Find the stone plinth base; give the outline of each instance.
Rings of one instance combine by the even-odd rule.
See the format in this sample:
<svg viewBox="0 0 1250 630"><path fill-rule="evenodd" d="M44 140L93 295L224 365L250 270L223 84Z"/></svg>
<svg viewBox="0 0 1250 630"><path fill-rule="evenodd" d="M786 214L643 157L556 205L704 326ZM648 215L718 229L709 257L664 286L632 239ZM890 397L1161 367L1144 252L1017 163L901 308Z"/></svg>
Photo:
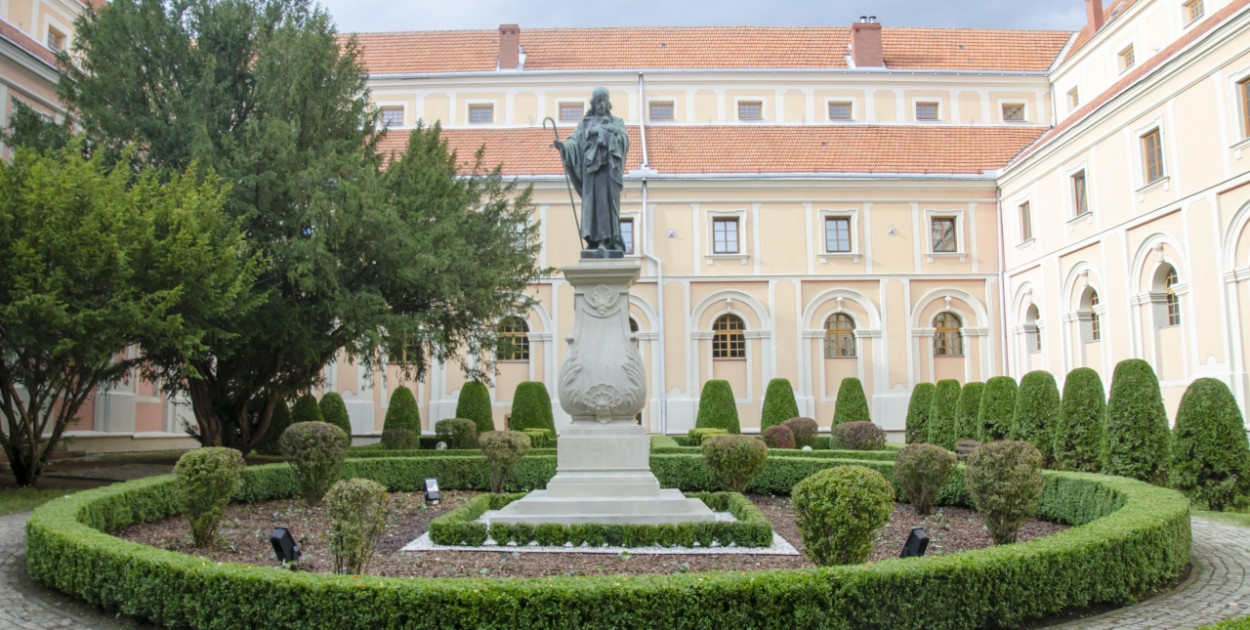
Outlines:
<svg viewBox="0 0 1250 630"><path fill-rule="evenodd" d="M664 489L651 496L596 497L552 497L548 491L534 491L522 499L511 503L489 518L490 523L540 523L666 524L711 521L716 519L708 507L699 500L686 498L678 489Z"/></svg>

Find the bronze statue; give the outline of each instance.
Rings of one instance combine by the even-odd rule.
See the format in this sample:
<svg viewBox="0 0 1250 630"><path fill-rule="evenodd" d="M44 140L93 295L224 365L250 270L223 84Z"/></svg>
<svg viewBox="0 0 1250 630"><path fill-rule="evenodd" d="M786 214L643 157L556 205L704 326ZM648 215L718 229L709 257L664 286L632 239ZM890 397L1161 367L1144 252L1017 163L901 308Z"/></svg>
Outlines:
<svg viewBox="0 0 1250 630"><path fill-rule="evenodd" d="M620 230L620 201L629 140L622 118L612 116L608 90L602 86L593 90L590 108L568 139L552 144L560 150L565 173L582 199L580 235L585 242L582 258L618 258L623 256L624 244Z"/></svg>

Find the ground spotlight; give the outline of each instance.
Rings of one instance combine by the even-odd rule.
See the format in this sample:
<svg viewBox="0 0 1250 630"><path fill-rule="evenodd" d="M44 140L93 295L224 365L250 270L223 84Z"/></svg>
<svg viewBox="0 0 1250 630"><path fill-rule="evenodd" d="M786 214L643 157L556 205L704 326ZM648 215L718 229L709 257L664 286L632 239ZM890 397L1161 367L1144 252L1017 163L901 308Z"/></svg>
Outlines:
<svg viewBox="0 0 1250 630"><path fill-rule="evenodd" d="M288 528L284 527L276 527L271 535L270 540L277 559L285 565L294 565L298 563L300 556L300 550Z"/></svg>
<svg viewBox="0 0 1250 630"><path fill-rule="evenodd" d="M901 558L916 557L923 556L927 548L929 541L929 537L923 527L915 527L910 533L902 551Z"/></svg>
<svg viewBox="0 0 1250 630"><path fill-rule="evenodd" d="M441 500L441 494L438 487L437 479L433 478L427 478L425 481L425 500L427 505L438 505Z"/></svg>

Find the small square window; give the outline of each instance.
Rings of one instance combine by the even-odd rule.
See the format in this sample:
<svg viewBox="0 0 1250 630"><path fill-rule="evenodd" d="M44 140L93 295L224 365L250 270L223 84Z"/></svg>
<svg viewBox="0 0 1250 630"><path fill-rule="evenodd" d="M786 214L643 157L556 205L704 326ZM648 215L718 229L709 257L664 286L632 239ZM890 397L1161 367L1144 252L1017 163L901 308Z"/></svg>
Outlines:
<svg viewBox="0 0 1250 630"><path fill-rule="evenodd" d="M623 250L625 254L631 255L635 253L634 248L634 218L626 218L620 220L620 228L623 245Z"/></svg>
<svg viewBox="0 0 1250 630"><path fill-rule="evenodd" d="M1081 170L1071 176L1074 208L1075 216L1079 217L1089 213L1090 211L1088 204L1086 172Z"/></svg>
<svg viewBox="0 0 1250 630"><path fill-rule="evenodd" d="M1002 107L1002 119L1006 122L1025 122L1025 107L1021 104L1004 104Z"/></svg>
<svg viewBox="0 0 1250 630"><path fill-rule="evenodd" d="M584 113L584 109L582 103L559 103L559 118L560 122L577 122L581 120Z"/></svg>
<svg viewBox="0 0 1250 630"><path fill-rule="evenodd" d="M830 102L828 105L828 114L829 120L843 121L852 120L852 104L848 102Z"/></svg>
<svg viewBox="0 0 1250 630"><path fill-rule="evenodd" d="M1164 177L1160 134L1160 130L1157 127L1141 137L1142 144L1144 173L1147 183L1156 182Z"/></svg>
<svg viewBox="0 0 1250 630"><path fill-rule="evenodd" d="M389 107L382 107L380 111L380 122L384 127L395 126L402 126L404 118L404 107L387 106Z"/></svg>
<svg viewBox="0 0 1250 630"><path fill-rule="evenodd" d="M1182 5L1185 21L1187 25L1196 21L1204 16L1204 9L1203 0L1190 0Z"/></svg>
<svg viewBox="0 0 1250 630"><path fill-rule="evenodd" d="M826 217L825 222L826 252L831 253L848 253L852 251L851 246L851 237L850 226L851 222L849 217Z"/></svg>
<svg viewBox="0 0 1250 630"><path fill-rule="evenodd" d="M1119 52L1117 56L1119 68L1120 72L1124 72L1134 66L1135 62L1134 47L1130 45Z"/></svg>
<svg viewBox="0 0 1250 630"><path fill-rule="evenodd" d="M1033 239L1033 234L1031 218L1031 206L1029 202L1025 202L1019 205L1019 217L1021 228L1021 241L1026 242Z"/></svg>
<svg viewBox="0 0 1250 630"><path fill-rule="evenodd" d="M1067 99L1069 110L1075 110L1080 104L1079 92L1077 87L1072 87L1067 93Z"/></svg>
<svg viewBox="0 0 1250 630"><path fill-rule="evenodd" d="M762 109L762 101L742 101L738 103L738 118L741 120L763 120Z"/></svg>
<svg viewBox="0 0 1250 630"><path fill-rule="evenodd" d="M670 121L674 120L674 104L670 101L665 102L653 102L649 104L649 118L653 121Z"/></svg>
<svg viewBox="0 0 1250 630"><path fill-rule="evenodd" d="M65 34L56 29L49 27L47 34L47 38L46 42L48 47L53 50L58 52L64 50L65 40Z"/></svg>
<svg viewBox="0 0 1250 630"><path fill-rule="evenodd" d="M932 252L957 252L956 221L955 217L932 217L931 224Z"/></svg>
<svg viewBox="0 0 1250 630"><path fill-rule="evenodd" d="M480 105L469 105L469 123L489 123L493 122L493 104L484 104Z"/></svg>
<svg viewBox="0 0 1250 630"><path fill-rule="evenodd" d="M713 254L739 254L739 222L737 218L713 218Z"/></svg>
<svg viewBox="0 0 1250 630"><path fill-rule="evenodd" d="M916 105L916 119L923 121L934 121L939 120L939 104L935 102L918 102Z"/></svg>

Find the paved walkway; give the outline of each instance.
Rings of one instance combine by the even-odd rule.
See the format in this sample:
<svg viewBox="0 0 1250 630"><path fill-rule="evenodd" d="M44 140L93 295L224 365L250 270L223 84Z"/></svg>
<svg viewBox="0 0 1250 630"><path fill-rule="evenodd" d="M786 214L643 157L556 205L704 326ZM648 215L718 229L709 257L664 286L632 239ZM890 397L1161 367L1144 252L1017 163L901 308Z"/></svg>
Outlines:
<svg viewBox="0 0 1250 630"><path fill-rule="evenodd" d="M1189 577L1174 590L1137 605L1049 627L1055 629L1177 630L1191 628L1250 613L1250 530L1194 518L1193 523L1193 567ZM140 630L154 627L100 613L91 607L32 582L27 574L25 562L24 527L29 513L0 517L0 629L39 630L61 628L92 630Z"/></svg>

